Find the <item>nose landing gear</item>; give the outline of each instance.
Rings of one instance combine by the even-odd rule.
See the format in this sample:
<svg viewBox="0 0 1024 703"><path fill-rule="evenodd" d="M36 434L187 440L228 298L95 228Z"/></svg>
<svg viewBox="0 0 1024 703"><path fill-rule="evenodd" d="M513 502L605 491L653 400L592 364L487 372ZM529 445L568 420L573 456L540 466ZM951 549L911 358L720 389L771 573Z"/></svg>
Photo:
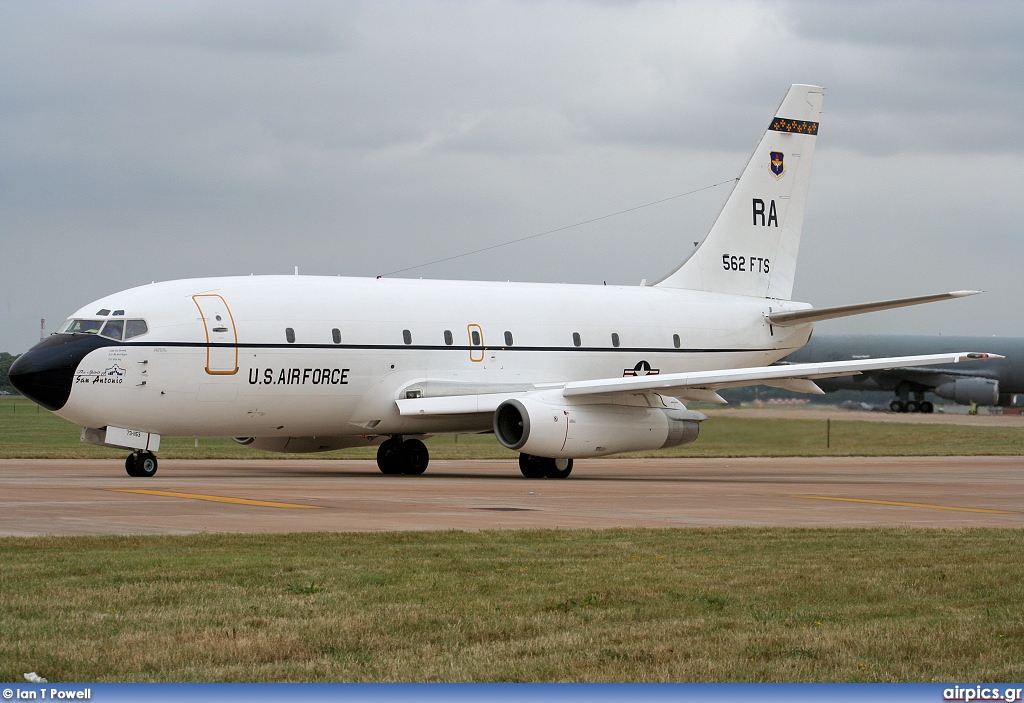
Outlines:
<svg viewBox="0 0 1024 703"><path fill-rule="evenodd" d="M156 473L158 466L157 458L152 452L145 451L141 452L134 452L126 458L125 465L126 470L129 476L136 477L152 477Z"/></svg>

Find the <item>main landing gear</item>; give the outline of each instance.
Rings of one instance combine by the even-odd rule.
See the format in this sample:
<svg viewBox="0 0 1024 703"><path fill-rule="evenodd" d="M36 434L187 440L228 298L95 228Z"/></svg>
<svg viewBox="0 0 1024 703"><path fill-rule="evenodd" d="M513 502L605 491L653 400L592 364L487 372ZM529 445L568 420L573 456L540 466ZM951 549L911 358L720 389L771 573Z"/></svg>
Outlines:
<svg viewBox="0 0 1024 703"><path fill-rule="evenodd" d="M563 479L568 477L572 471L573 459L555 459L535 456L522 452L519 457L520 472L527 478L535 479L544 478L552 478Z"/></svg>
<svg viewBox="0 0 1024 703"><path fill-rule="evenodd" d="M156 456L152 452L145 451L141 452L135 452L128 456L125 462L125 467L129 476L136 477L152 477L157 472L158 464Z"/></svg>
<svg viewBox="0 0 1024 703"><path fill-rule="evenodd" d="M893 399L889 404L890 411L896 413L930 413L934 412L934 407L932 403L928 401L903 401L899 399Z"/></svg>
<svg viewBox="0 0 1024 703"><path fill-rule="evenodd" d="M425 444L417 439L403 440L399 435L384 441L378 448L377 457L377 464L382 473L390 475L404 474L409 475L420 475L425 471L429 462L429 453Z"/></svg>
<svg viewBox="0 0 1024 703"><path fill-rule="evenodd" d="M929 401L924 400L925 394L924 390L913 390L913 400L910 399L911 390L907 384L901 384L896 391L896 396L889 404L890 411L896 413L915 413L919 412L927 414L934 412L934 405Z"/></svg>

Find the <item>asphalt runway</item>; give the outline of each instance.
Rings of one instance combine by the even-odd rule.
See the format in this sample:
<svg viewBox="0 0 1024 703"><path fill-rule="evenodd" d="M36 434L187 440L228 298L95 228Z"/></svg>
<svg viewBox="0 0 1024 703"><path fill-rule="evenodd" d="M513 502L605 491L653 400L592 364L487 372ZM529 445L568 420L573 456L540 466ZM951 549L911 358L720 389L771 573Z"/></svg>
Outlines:
<svg viewBox="0 0 1024 703"><path fill-rule="evenodd" d="M809 527L1024 527L1024 457L887 457L883 458L602 459L577 461L571 478L532 480L521 477L516 463L507 461L433 461L423 476L384 476L372 461L340 460L163 460L154 479L132 479L117 460L0 460L0 536L249 532L646 527L790 526Z"/></svg>

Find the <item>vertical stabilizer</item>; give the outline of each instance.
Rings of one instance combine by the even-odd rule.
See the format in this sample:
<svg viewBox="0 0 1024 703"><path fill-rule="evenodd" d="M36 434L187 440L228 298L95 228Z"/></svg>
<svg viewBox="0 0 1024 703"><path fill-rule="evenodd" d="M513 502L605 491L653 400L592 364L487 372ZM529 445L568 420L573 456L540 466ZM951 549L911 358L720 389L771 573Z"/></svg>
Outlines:
<svg viewBox="0 0 1024 703"><path fill-rule="evenodd" d="M718 217L703 241L676 270L655 285L788 300L791 296L810 178L810 174L824 91L822 87L794 84L789 90L758 144Z"/></svg>

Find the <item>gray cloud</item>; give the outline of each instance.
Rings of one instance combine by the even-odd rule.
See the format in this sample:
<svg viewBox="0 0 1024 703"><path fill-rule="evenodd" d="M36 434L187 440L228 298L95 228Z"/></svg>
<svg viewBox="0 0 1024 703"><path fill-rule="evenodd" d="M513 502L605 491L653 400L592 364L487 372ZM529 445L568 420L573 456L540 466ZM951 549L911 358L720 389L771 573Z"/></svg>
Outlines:
<svg viewBox="0 0 1024 703"><path fill-rule="evenodd" d="M790 82L828 86L797 294L818 305L976 285L993 291L983 303L960 301L938 312L899 312L855 321L875 329L1021 334L1024 328L1013 303L1024 291L1012 266L1021 249L1021 170L1024 165L1024 8L1001 2L899 4L782 2L684 3L491 3L5 3L0 10L0 350L22 351L34 340L39 318L59 319L97 296L151 280L206 275L276 272L375 275L578 222L735 177ZM666 274L706 230L726 194L721 188L488 253L410 271L415 276L634 283Z"/></svg>

